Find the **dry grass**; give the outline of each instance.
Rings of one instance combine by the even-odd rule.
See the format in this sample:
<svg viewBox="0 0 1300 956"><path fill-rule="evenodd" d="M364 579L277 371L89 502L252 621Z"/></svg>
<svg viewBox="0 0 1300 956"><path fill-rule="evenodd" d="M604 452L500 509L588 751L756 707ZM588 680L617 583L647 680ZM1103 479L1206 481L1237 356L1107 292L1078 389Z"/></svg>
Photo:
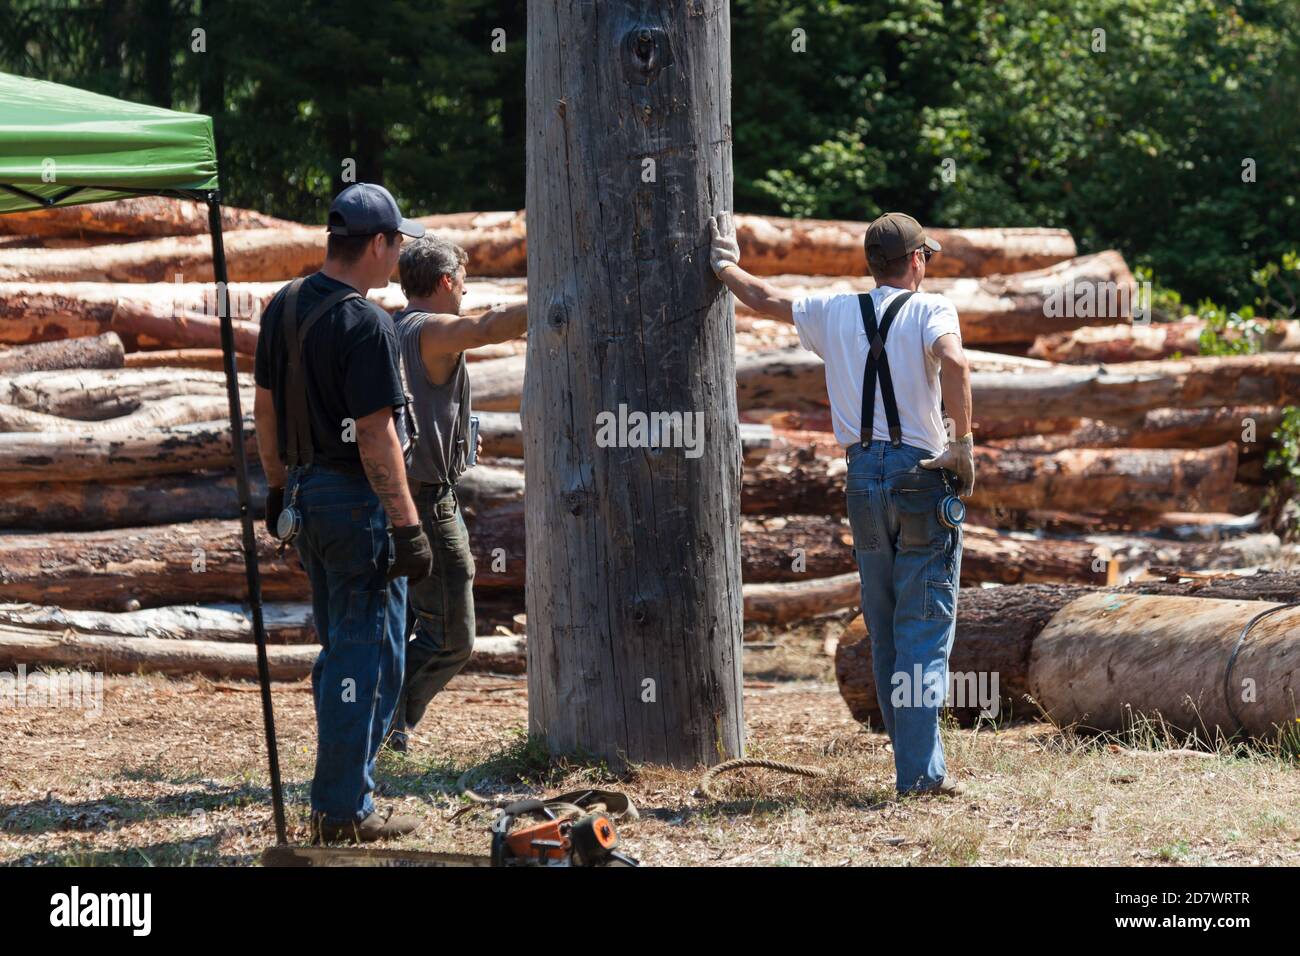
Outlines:
<svg viewBox="0 0 1300 956"><path fill-rule="evenodd" d="M620 828L627 851L654 865L1293 864L1300 862L1300 790L1295 759L1284 750L1221 749L1209 756L1175 752L1154 726L1138 726L1122 741L1095 738L1040 724L943 730L951 770L971 791L965 800L896 800L887 739L856 726L837 694L821 644L828 624L783 635L751 634L760 648L747 653L745 705L750 755L821 765L830 774L817 781L746 770L723 779L724 802L711 802L697 794L698 774L645 766L615 782L598 766L551 762L525 739L526 699L523 681L483 676L459 677L433 705L409 756L384 755L380 805L395 803L425 820L422 829L401 844L407 848L486 852L488 814L475 811L449 823L446 818L463 804L454 785L472 767L481 792L549 794L598 782L628 791L642 812L641 820ZM106 679L103 714L94 720L72 710L0 710L0 862L11 864L251 864L273 839L259 701L254 685L137 676ZM281 685L274 696L293 836L304 839L314 743L311 701L304 685Z"/></svg>

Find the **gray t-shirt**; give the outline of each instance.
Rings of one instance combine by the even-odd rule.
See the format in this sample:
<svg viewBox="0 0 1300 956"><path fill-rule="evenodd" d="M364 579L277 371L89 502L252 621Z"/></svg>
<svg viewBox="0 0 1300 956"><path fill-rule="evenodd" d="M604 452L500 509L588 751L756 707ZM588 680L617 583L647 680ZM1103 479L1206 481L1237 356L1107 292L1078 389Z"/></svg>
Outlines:
<svg viewBox="0 0 1300 956"><path fill-rule="evenodd" d="M422 359L420 347L421 332L429 313L403 310L394 316L403 375L418 429L418 440L408 468L408 478L425 483L454 484L466 469L470 408L470 385L464 353L459 354L454 371L446 383L437 386L429 380Z"/></svg>

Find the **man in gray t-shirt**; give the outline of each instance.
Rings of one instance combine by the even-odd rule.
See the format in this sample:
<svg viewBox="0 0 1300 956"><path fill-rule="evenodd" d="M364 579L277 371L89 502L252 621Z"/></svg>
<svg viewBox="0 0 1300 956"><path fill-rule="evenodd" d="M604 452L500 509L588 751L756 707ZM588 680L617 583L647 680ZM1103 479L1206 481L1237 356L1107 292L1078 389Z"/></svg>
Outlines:
<svg viewBox="0 0 1300 956"><path fill-rule="evenodd" d="M408 730L419 722L432 698L459 672L472 654L475 626L472 586L475 568L455 486L466 466L469 439L470 387L465 350L521 337L527 326L527 303L499 306L473 316L458 315L465 289L467 254L450 241L427 235L404 246L399 261L399 277L409 305L395 316L402 371L418 430L418 441L406 472L412 496L434 554L431 574L408 590L408 637L405 681L387 743L393 750L406 751Z"/></svg>

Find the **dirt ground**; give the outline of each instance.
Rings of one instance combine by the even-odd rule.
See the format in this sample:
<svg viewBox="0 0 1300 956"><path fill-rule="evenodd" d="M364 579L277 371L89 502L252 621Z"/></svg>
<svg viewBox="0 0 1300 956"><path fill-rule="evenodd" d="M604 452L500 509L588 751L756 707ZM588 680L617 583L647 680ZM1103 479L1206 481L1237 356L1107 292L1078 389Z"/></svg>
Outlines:
<svg viewBox="0 0 1300 956"><path fill-rule="evenodd" d="M382 756L380 806L395 804L425 821L400 847L478 853L488 850L488 812L475 811L447 820L464 803L455 786L467 769L483 794L547 795L597 783L627 791L643 815L619 828L626 851L650 865L1101 865L1297 864L1300 860L1300 769L1294 757L1275 749L1180 753L1159 740L1119 741L1079 737L1042 723L944 730L950 769L970 793L961 800L896 800L887 738L855 723L837 693L824 641L837 627L833 622L786 634L755 633L746 655L745 709L750 755L823 766L829 776L812 780L747 769L723 780L721 803L698 794L698 774L643 766L617 782L594 766L551 762L526 740L526 685L524 679L470 674L457 678L433 705L407 756ZM258 692L254 684L145 676L106 677L100 715L69 709L0 708L0 864L251 865L274 840ZM315 732L307 684L277 685L274 706L293 838L305 840Z"/></svg>

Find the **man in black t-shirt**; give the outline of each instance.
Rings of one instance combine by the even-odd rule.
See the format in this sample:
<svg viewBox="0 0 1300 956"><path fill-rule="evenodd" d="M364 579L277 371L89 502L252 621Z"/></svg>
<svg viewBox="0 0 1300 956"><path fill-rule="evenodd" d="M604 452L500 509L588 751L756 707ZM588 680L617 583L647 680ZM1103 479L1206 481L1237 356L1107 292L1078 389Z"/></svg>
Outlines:
<svg viewBox="0 0 1300 956"><path fill-rule="evenodd" d="M311 674L318 728L318 751L311 791L313 841L366 841L396 837L413 830L419 821L376 812L372 796L376 760L384 731L393 717L403 679L407 580L418 581L430 572L431 550L407 487L398 413L406 407L394 328L390 316L363 296L369 289L386 285L396 265L403 235L422 236L424 227L403 219L393 197L381 186L357 183L338 194L330 208L326 259L320 271L278 292L262 314L255 364L255 410L258 450L268 482L267 523L272 532L286 503L302 517L295 544L311 585L314 623L322 649ZM291 379L285 313L291 298L300 347L298 390Z"/></svg>

